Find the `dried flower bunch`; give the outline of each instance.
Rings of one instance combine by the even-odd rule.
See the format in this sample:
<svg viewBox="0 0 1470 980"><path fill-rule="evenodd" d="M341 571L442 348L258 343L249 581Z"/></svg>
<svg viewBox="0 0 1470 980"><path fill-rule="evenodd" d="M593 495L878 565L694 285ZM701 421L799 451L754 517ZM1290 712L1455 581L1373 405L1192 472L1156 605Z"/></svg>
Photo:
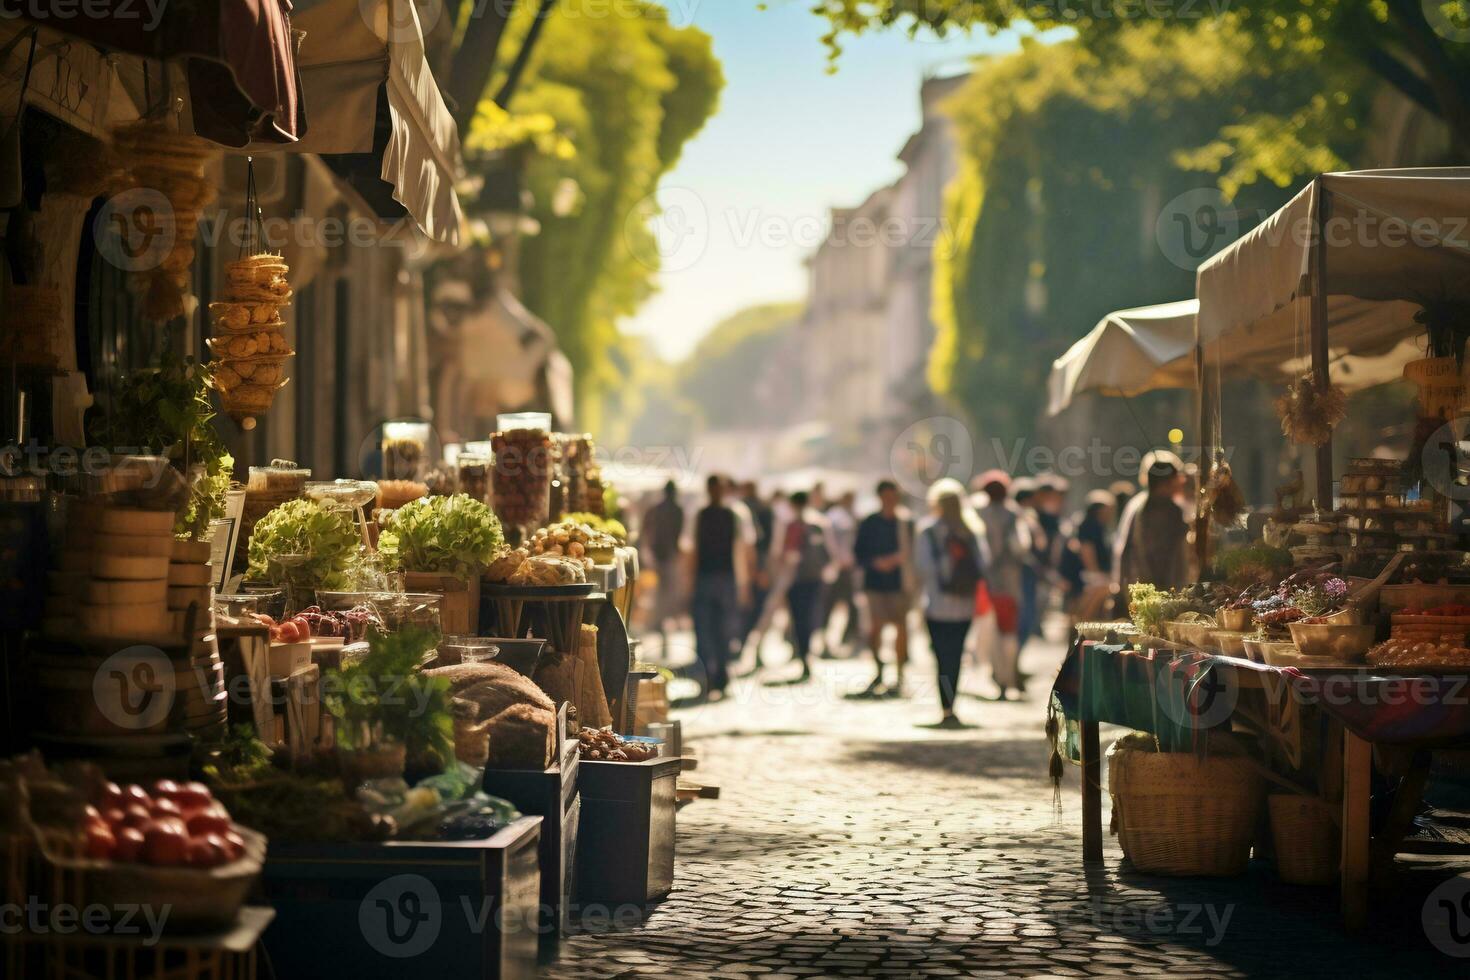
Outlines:
<svg viewBox="0 0 1470 980"><path fill-rule="evenodd" d="M1274 403L1281 422L1283 433L1296 443L1317 446L1325 445L1331 438L1333 429L1346 415L1346 395L1338 388L1330 384L1320 388L1313 375L1307 374L1296 379Z"/></svg>
<svg viewBox="0 0 1470 980"><path fill-rule="evenodd" d="M1233 473L1228 462L1221 460L1215 465L1206 493L1206 508L1213 522L1224 529L1235 526L1247 507L1244 494L1233 478Z"/></svg>

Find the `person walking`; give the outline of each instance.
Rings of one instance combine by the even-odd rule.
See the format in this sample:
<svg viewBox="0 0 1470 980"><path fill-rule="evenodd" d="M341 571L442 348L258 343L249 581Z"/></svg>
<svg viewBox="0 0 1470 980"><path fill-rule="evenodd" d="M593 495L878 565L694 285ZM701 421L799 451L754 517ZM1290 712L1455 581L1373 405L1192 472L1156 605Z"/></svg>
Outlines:
<svg viewBox="0 0 1470 980"><path fill-rule="evenodd" d="M1086 506L1073 535L1067 542L1062 561L1062 571L1068 587L1068 609L1073 624L1100 618L1108 607L1111 597L1113 554L1114 494L1107 490L1093 490L1086 496Z"/></svg>
<svg viewBox="0 0 1470 980"><path fill-rule="evenodd" d="M941 728L965 728L955 712L966 638L975 616L976 594L984 580L987 561L984 527L966 500L964 487L956 480L945 478L932 485L927 496L932 516L917 531L915 547L915 568L921 587L924 613L937 668L940 704L942 709Z"/></svg>
<svg viewBox="0 0 1470 980"><path fill-rule="evenodd" d="M672 479L664 485L662 498L644 514L640 543L656 576L656 586L653 608L653 630L660 637L660 650L667 660L668 649L667 622L682 615L683 583L679 558L685 518L684 511L678 499L678 487Z"/></svg>
<svg viewBox="0 0 1470 980"><path fill-rule="evenodd" d="M732 641L736 635L741 597L747 592L745 543L739 514L726 502L726 483L722 477L713 474L707 479L708 504L696 514L691 558L694 584L693 607L696 655L705 673L705 695L712 700L721 699L728 683L728 665Z"/></svg>
<svg viewBox="0 0 1470 980"><path fill-rule="evenodd" d="M987 568L986 586L995 614L995 634L986 646L986 657L1000 701L1008 699L1011 689L1021 691L1019 656L1023 638L1021 634L1025 576L1033 561L1032 526L1023 510L1009 499L1011 480L1007 473L992 469L974 480L983 495L978 515L984 526L990 562Z"/></svg>
<svg viewBox="0 0 1470 980"><path fill-rule="evenodd" d="M775 513L773 507L761 498L755 481L746 481L740 487L740 497L751 518L754 536L752 547L751 600L745 610L740 635L743 646L751 640L762 617L771 588L770 556L775 528ZM759 644L757 644L755 666L760 667Z"/></svg>
<svg viewBox="0 0 1470 980"><path fill-rule="evenodd" d="M1141 471L1147 487L1129 502L1120 519L1114 543L1114 571L1118 603L1126 610L1128 599L1128 585L1148 582L1162 589L1177 589L1188 583L1190 576L1189 529L1184 510L1178 499L1186 479L1182 461L1174 453L1162 450L1145 455Z"/></svg>
<svg viewBox="0 0 1470 980"><path fill-rule="evenodd" d="M882 696L887 693L901 697L908 656L908 614L913 605L912 587L913 529L907 515L900 510L900 489L893 480L883 480L877 486L879 510L863 519L858 526L854 546L854 559L860 571L869 627L869 646L875 663L875 676L862 695L868 697ZM894 630L895 678L892 687L884 689L883 635L890 625Z"/></svg>
<svg viewBox="0 0 1470 980"><path fill-rule="evenodd" d="M817 630L822 592L835 549L830 525L824 515L811 506L807 492L799 491L790 495L791 516L786 526L781 555L782 562L789 571L790 584L786 594L793 634L793 659L800 664L800 675L786 683L802 683L810 678L809 654L812 636Z"/></svg>
<svg viewBox="0 0 1470 980"><path fill-rule="evenodd" d="M847 491L840 495L825 512L831 531L831 538L835 549L828 587L824 590L819 628L822 641L822 658L829 659L836 657L839 648L845 657L857 642L860 634L860 616L856 602L857 590L856 586L857 570L854 552L857 530L854 493ZM831 638L831 623L833 615L839 606L845 607L845 617L842 635L835 644Z"/></svg>

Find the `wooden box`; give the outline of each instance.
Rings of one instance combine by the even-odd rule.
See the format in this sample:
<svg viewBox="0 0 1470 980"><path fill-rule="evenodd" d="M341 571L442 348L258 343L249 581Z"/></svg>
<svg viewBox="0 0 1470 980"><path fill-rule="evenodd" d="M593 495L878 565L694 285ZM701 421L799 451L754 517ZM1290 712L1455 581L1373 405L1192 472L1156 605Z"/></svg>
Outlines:
<svg viewBox="0 0 1470 980"><path fill-rule="evenodd" d="M542 818L525 816L487 840L467 842L428 842L271 844L261 883L278 916L263 939L277 977L379 977L530 978L536 972L539 886L537 859Z"/></svg>
<svg viewBox="0 0 1470 980"><path fill-rule="evenodd" d="M637 763L582 760L578 780L584 815L578 841L574 898L585 911L589 905L603 906L614 917L621 907L634 906L641 908L648 902L668 895L674 881L676 790L681 760L661 757Z"/></svg>

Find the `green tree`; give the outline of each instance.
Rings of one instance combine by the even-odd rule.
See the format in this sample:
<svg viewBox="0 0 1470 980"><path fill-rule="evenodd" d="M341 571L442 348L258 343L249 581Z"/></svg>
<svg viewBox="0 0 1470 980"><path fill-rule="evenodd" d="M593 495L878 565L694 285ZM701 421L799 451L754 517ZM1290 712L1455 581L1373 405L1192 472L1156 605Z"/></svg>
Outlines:
<svg viewBox="0 0 1470 980"><path fill-rule="evenodd" d="M1198 169L1219 170L1215 178L1231 188L1242 229L1280 204L1303 175L1342 166L1357 147L1366 101L1361 77L1334 65L1266 57L1266 44L1227 17L1183 29L1158 22L1135 23L1114 34L1107 55L1079 42L1025 43L1019 53L982 62L950 104L960 150L959 174L948 192L946 224L953 232L948 247L937 252L934 314L938 330L930 368L932 386L966 406L987 436L1014 438L1030 434L1040 413L1050 361L1108 310L1187 297L1193 293L1193 271L1159 246L1153 221L1170 200L1201 185ZM1298 119L1297 128L1247 160L1217 150L1243 127L1277 116Z"/></svg>
<svg viewBox="0 0 1470 980"><path fill-rule="evenodd" d="M1086 4L1049 0L814 0L812 10L828 18L832 29L826 39L835 57L843 35L888 27L919 31L983 30L990 32L1021 26L1074 28L1082 42L1102 54L1139 24L1150 22L1187 34L1212 21L1230 20L1259 44L1255 49L1273 62L1307 57L1319 62L1345 61L1371 72L1447 124L1459 159L1470 153L1470 44L1470 0L1244 0L1240 2L1166 6L1169 17L1149 18L1150 8L1138 0L1090 0ZM1254 143L1264 142L1263 152L1269 157L1271 126L1258 119L1231 142L1238 152L1250 152ZM1309 96L1275 120L1275 132L1285 137L1285 122L1292 111L1310 111Z"/></svg>
<svg viewBox="0 0 1470 980"><path fill-rule="evenodd" d="M653 4L608 6L595 0L567 1L543 24L543 33L520 86L507 107L513 120L549 118L575 152L527 153L522 158L525 184L535 201L531 213L540 229L520 245L521 299L556 330L562 347L574 365L583 424L595 429L601 393L621 379L617 321L633 313L653 293L658 253L645 222L647 202L689 141L715 112L724 77L708 35L695 28L673 28L663 7ZM484 105L476 123L498 110ZM512 22L510 31L529 31L531 25Z"/></svg>
<svg viewBox="0 0 1470 980"><path fill-rule="evenodd" d="M707 427L719 421L734 421L743 425L778 420L782 407L769 400L752 400L753 386L765 371L781 360L781 350L801 316L802 303L770 303L744 309L723 320L701 339L679 370L679 391Z"/></svg>

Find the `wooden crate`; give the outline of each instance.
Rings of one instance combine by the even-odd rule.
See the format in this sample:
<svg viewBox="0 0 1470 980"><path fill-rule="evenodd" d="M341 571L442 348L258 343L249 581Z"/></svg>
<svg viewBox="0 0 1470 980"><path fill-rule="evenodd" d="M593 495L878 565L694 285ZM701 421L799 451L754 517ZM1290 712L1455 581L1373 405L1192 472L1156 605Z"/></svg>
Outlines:
<svg viewBox="0 0 1470 980"><path fill-rule="evenodd" d="M613 913L626 906L640 907L669 893L674 882L676 791L681 759L661 757L637 763L582 760L578 782L583 804L583 824L578 841L575 886L576 902L583 908L600 905Z"/></svg>

